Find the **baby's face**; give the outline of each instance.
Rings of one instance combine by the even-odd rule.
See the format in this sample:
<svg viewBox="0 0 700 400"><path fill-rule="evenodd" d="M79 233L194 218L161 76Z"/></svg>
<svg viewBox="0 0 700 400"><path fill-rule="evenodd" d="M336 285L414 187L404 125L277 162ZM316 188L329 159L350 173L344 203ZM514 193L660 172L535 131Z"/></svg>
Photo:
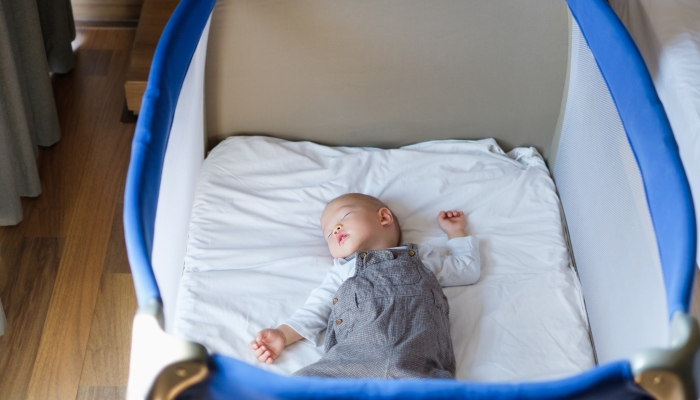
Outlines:
<svg viewBox="0 0 700 400"><path fill-rule="evenodd" d="M393 223L393 218L390 211L385 208L378 210L369 205L351 198L339 198L328 204L322 214L321 221L321 226L331 254L335 258L344 258L359 250L372 250L393 247L392 240L393 231L390 227Z"/></svg>

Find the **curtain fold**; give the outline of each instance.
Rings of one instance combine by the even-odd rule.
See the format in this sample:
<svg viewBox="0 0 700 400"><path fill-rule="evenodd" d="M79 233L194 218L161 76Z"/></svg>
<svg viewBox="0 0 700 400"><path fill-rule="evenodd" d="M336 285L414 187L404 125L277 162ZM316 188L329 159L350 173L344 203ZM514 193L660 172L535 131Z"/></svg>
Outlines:
<svg viewBox="0 0 700 400"><path fill-rule="evenodd" d="M50 146L60 139L60 128L49 74L50 68L56 72L68 72L74 65L71 41L76 35L69 0L0 0L0 226L18 224L22 219L20 196L37 196L42 192L36 162L39 146Z"/></svg>
<svg viewBox="0 0 700 400"><path fill-rule="evenodd" d="M75 39L76 34L71 4L70 0L36 0L38 8L44 45L50 71L57 73L66 73L73 69L74 65L74 60L71 43Z"/></svg>

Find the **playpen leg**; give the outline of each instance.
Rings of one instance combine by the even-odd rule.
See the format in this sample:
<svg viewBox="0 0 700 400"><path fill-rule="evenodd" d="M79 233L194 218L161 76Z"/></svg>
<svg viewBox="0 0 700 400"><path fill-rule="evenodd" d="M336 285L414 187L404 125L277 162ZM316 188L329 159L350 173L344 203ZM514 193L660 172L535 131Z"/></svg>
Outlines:
<svg viewBox="0 0 700 400"><path fill-rule="evenodd" d="M697 321L691 316L683 312L678 311L673 316L670 328L670 347L665 349L651 349L642 351L634 355L629 362L637 384L658 399L667 400L697 399L700 392L698 386L700 382L700 359L698 351L700 347L700 332Z"/></svg>
<svg viewBox="0 0 700 400"><path fill-rule="evenodd" d="M140 307L134 319L132 335L132 341L130 367L127 390L127 400L165 400L174 398L185 389L203 380L208 374L208 362L209 356L205 347L197 343L187 341L176 338L164 332L162 306L157 300L144 307Z"/></svg>

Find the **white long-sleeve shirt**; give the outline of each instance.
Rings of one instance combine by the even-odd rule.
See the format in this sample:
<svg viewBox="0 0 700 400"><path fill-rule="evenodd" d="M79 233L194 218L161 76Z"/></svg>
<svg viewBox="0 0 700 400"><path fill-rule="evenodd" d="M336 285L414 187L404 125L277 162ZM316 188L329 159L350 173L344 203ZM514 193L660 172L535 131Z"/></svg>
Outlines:
<svg viewBox="0 0 700 400"><path fill-rule="evenodd" d="M320 333L327 327L328 318L332 310L332 299L344 281L355 275L356 258L348 261L342 258L337 258L320 286L313 290L303 306L295 311L290 318L283 322L312 343L317 344ZM443 256L429 245L417 244L422 263L433 272L441 286L445 287L470 285L476 282L480 275L480 264L479 243L477 238L472 236L451 239L447 241L446 246L449 252L448 256Z"/></svg>

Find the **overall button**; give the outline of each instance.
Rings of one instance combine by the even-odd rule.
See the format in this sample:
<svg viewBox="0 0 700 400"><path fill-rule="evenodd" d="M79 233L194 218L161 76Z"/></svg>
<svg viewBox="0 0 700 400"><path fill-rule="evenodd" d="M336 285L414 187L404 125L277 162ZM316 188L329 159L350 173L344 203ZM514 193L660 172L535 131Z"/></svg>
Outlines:
<svg viewBox="0 0 700 400"><path fill-rule="evenodd" d="M408 254L410 255L408 256L412 256L411 257L415 255L415 251L411 250L409 250Z"/></svg>
<svg viewBox="0 0 700 400"><path fill-rule="evenodd" d="M364 259L366 257L367 253L363 252L361 253L360 254L360 258Z"/></svg>
<svg viewBox="0 0 700 400"><path fill-rule="evenodd" d="M342 324L343 320L342 319L338 319L335 321L337 325L338 325Z"/></svg>
<svg viewBox="0 0 700 400"><path fill-rule="evenodd" d="M333 301L332 301L334 305L337 304L338 300L338 298L334 298Z"/></svg>

